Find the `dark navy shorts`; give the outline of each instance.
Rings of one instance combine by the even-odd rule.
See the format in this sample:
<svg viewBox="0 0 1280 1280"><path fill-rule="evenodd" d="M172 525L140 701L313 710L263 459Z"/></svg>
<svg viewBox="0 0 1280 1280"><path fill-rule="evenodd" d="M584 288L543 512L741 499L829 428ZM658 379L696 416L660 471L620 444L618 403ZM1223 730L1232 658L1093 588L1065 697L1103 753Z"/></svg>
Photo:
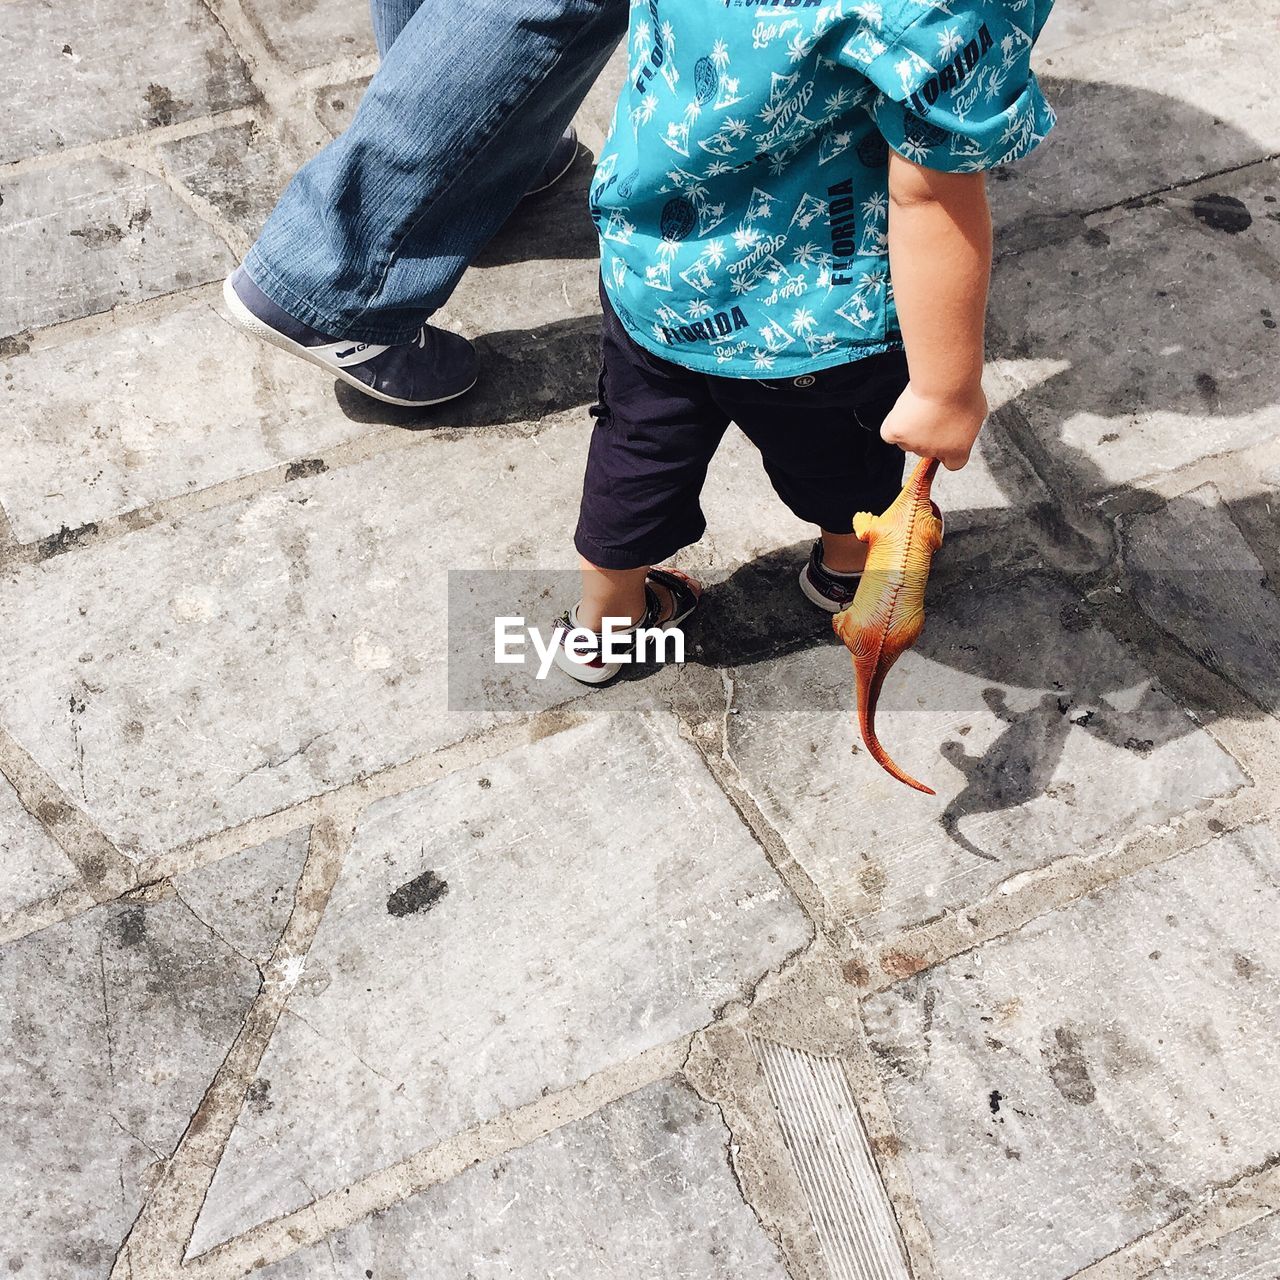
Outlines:
<svg viewBox="0 0 1280 1280"><path fill-rule="evenodd" d="M905 458L901 449L880 440L879 428L908 381L905 353L896 350L794 379L762 380L709 376L675 364L643 349L627 333L602 292L603 317L599 402L591 411L596 420L590 443L575 545L580 554L600 568L624 569L659 563L700 538L706 527L699 499L710 461L729 425L735 423L759 449L767 475L781 500L800 518L834 533L850 532L856 511L882 512L900 491Z"/></svg>

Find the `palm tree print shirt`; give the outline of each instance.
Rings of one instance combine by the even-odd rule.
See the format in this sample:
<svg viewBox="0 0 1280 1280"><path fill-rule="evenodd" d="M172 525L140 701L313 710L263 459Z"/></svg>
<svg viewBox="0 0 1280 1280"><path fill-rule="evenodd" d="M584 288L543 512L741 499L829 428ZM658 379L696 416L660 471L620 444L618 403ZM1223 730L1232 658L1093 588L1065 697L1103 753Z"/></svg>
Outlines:
<svg viewBox="0 0 1280 1280"><path fill-rule="evenodd" d="M956 172L984 170L1023 157L1045 137L1055 120L1030 68L1030 52L1053 0L662 0L633 0L628 41L629 75L592 185L591 208L601 238L603 282L619 318L640 345L678 364L722 376L791 377L901 346L887 261L888 148L928 168Z"/></svg>

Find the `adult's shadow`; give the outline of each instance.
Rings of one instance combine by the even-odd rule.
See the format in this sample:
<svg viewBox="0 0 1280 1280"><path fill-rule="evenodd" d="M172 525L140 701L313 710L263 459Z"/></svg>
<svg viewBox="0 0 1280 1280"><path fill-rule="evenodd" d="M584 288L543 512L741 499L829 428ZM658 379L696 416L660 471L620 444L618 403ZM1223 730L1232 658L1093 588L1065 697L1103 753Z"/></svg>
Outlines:
<svg viewBox="0 0 1280 1280"><path fill-rule="evenodd" d="M1224 497L1208 482L1170 499L1152 491L1158 475L1249 445L1250 423L1273 405L1276 331L1268 306L1280 266L1255 224L1274 214L1270 193L1225 176L1188 194L1162 188L1264 158L1266 147L1177 99L1120 86L1045 79L1062 123L1040 154L992 181L1001 253L995 276L988 353L1024 373L1028 388L993 414L985 457L1004 504L947 513L953 546L938 556L930 589L930 621L916 651L932 661L985 682L980 695L1002 728L978 755L954 739L941 749L965 780L939 820L949 835L975 856L987 857L958 830L963 817L1026 805L1049 788L1073 726L1139 757L1198 729L1179 703L1206 723L1224 715L1269 715L1280 705L1280 605L1266 577L1280 566L1280 539L1267 492ZM699 636L702 660L714 666L744 667L836 641L794 594L794 566L808 548L797 546L760 558L711 588ZM1165 147L1148 182L1131 153L1090 167L1137 120L1158 121ZM1154 672L1174 701L1153 681L1134 683L1135 666ZM1038 563L1041 586L1029 597L1021 584ZM966 609L976 583L984 605Z"/></svg>

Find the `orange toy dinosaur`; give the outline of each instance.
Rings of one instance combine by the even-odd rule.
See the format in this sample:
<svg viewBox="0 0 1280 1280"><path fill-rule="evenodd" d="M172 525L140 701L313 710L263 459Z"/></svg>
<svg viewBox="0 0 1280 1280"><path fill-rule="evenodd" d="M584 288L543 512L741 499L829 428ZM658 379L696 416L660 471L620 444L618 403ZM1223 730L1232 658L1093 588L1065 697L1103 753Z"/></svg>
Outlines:
<svg viewBox="0 0 1280 1280"><path fill-rule="evenodd" d="M883 514L857 513L852 528L858 538L868 543L867 561L853 602L833 618L833 627L851 653L855 671L860 731L869 753L891 776L930 796L935 792L900 769L880 745L875 732L875 711L883 679L896 660L915 643L924 628L924 593L933 553L943 544L941 513L929 494L938 465L937 459L921 459L899 495Z"/></svg>

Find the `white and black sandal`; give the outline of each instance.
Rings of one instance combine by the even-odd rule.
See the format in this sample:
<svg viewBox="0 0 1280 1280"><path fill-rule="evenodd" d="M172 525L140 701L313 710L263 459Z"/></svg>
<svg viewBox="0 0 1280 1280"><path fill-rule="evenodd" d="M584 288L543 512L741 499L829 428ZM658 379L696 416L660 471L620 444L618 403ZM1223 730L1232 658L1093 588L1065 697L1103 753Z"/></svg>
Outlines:
<svg viewBox="0 0 1280 1280"><path fill-rule="evenodd" d="M665 629L673 629L686 620L698 607L702 592L701 584L691 577L678 570L659 568L652 568L646 578L646 598L655 598L651 584L656 583L667 589L671 596L673 611L669 618L661 619L661 609L658 610L659 621L655 624Z"/></svg>
<svg viewBox="0 0 1280 1280"><path fill-rule="evenodd" d="M671 630L681 625L696 609L700 601L702 587L694 579L676 570L654 568L647 576L645 586L646 609L642 617L628 627L614 630L614 639L624 639L642 630L660 629ZM579 682L594 685L603 684L616 677L625 663L621 661L605 661L599 642L595 652L578 650L571 654L566 647L565 640L570 632L579 628L576 604L555 622L555 665ZM664 618L668 606L652 585L663 587L670 596L670 614ZM591 633L600 642L600 633Z"/></svg>
<svg viewBox="0 0 1280 1280"><path fill-rule="evenodd" d="M806 599L818 607L834 614L846 608L853 600L862 576L860 571L852 573L835 573L827 568L822 559L822 540L814 541L810 556L799 575L799 586Z"/></svg>

